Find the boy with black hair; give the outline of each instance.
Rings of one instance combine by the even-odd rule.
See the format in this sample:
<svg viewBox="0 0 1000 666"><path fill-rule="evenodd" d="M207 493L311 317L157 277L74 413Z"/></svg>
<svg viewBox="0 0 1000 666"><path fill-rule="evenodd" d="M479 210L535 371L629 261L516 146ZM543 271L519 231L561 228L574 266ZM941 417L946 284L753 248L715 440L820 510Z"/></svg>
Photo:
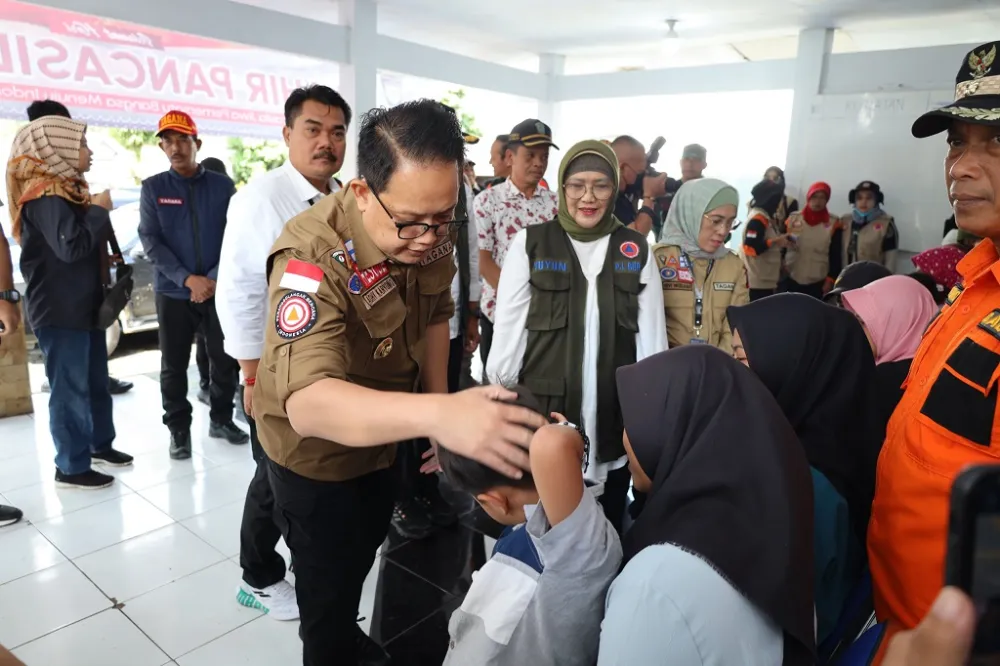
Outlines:
<svg viewBox="0 0 1000 666"><path fill-rule="evenodd" d="M596 663L606 593L620 566L622 551L619 538L590 488L586 487L581 469L588 445L581 430L554 414L561 421L536 430L529 446L530 472L515 481L475 461L440 447L437 460L449 480L457 487L473 494L480 505L494 520L509 526L496 544L492 558L478 571L461 607L452 615L449 625L451 641L444 665L484 664L520 666L526 664L568 665ZM522 386L514 386L515 404L542 413L538 400Z"/></svg>

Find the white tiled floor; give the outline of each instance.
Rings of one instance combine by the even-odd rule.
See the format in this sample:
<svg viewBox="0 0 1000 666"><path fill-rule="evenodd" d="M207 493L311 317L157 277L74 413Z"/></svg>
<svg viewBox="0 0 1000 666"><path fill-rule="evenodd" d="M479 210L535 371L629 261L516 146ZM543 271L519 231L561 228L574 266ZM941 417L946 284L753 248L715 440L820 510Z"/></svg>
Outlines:
<svg viewBox="0 0 1000 666"><path fill-rule="evenodd" d="M26 514L24 522L0 530L0 642L30 666L271 666L300 664L301 652L296 623L280 623L237 605L234 592L239 581L239 529L244 494L254 468L248 446L234 446L207 438L208 409L195 402L194 459L183 462L171 461L167 455L168 435L161 423L159 388L155 381L137 376L133 392L115 398L116 447L137 456L134 467L112 471L119 480L113 488L93 492L56 489L53 483L53 448L47 425L47 395L35 395L35 416L0 419L0 502L20 507ZM378 561L366 582L361 615L371 617Z"/></svg>

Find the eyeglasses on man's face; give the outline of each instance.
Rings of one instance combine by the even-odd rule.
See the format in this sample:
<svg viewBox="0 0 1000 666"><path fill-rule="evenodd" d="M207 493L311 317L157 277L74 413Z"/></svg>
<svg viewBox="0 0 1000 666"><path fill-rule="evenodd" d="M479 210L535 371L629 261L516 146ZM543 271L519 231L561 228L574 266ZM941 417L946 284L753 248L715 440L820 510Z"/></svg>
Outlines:
<svg viewBox="0 0 1000 666"><path fill-rule="evenodd" d="M411 222L398 220L374 191L370 189L371 194L384 210L397 229L397 237L402 240L414 240L421 237L429 231L433 231L434 235L441 238L446 237L458 231L468 223L468 219L454 219L448 222L436 224L432 224L421 222Z"/></svg>

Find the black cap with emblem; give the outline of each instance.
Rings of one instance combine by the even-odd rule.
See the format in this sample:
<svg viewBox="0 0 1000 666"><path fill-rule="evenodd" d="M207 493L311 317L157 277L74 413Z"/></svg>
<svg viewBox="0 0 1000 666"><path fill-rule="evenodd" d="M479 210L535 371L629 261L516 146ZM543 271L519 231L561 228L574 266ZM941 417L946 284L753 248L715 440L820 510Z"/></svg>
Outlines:
<svg viewBox="0 0 1000 666"><path fill-rule="evenodd" d="M915 138L926 138L948 130L955 119L970 123L1000 126L1000 63L997 58L1000 42L991 42L975 48L964 58L956 79L955 101L951 104L925 113L914 122L911 131Z"/></svg>
<svg viewBox="0 0 1000 666"><path fill-rule="evenodd" d="M508 145L523 145L527 147L550 146L558 150L558 146L553 143L551 127L537 119L527 119L515 126L508 135L509 139Z"/></svg>
<svg viewBox="0 0 1000 666"><path fill-rule="evenodd" d="M870 191L875 195L877 203L881 206L884 202L884 196L879 185L872 181L862 181L853 189L849 191L848 195L849 203L853 205L855 202L857 193L861 191Z"/></svg>

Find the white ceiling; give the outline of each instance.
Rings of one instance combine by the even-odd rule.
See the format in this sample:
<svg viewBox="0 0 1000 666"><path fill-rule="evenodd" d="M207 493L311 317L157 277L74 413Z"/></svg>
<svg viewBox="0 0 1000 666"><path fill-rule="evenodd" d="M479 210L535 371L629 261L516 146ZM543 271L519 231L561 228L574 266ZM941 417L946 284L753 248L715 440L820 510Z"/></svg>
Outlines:
<svg viewBox="0 0 1000 666"><path fill-rule="evenodd" d="M423 0L377 0L379 33L536 72L540 52L567 55L566 73L582 73L630 68L685 66L795 57L798 31L812 27L837 27L834 52L864 51L987 41L1000 38L1000 2L994 0L742 0ZM337 22L337 0L283 0L279 8L270 0L234 0L324 21ZM679 39L665 48L666 19L676 19Z"/></svg>

